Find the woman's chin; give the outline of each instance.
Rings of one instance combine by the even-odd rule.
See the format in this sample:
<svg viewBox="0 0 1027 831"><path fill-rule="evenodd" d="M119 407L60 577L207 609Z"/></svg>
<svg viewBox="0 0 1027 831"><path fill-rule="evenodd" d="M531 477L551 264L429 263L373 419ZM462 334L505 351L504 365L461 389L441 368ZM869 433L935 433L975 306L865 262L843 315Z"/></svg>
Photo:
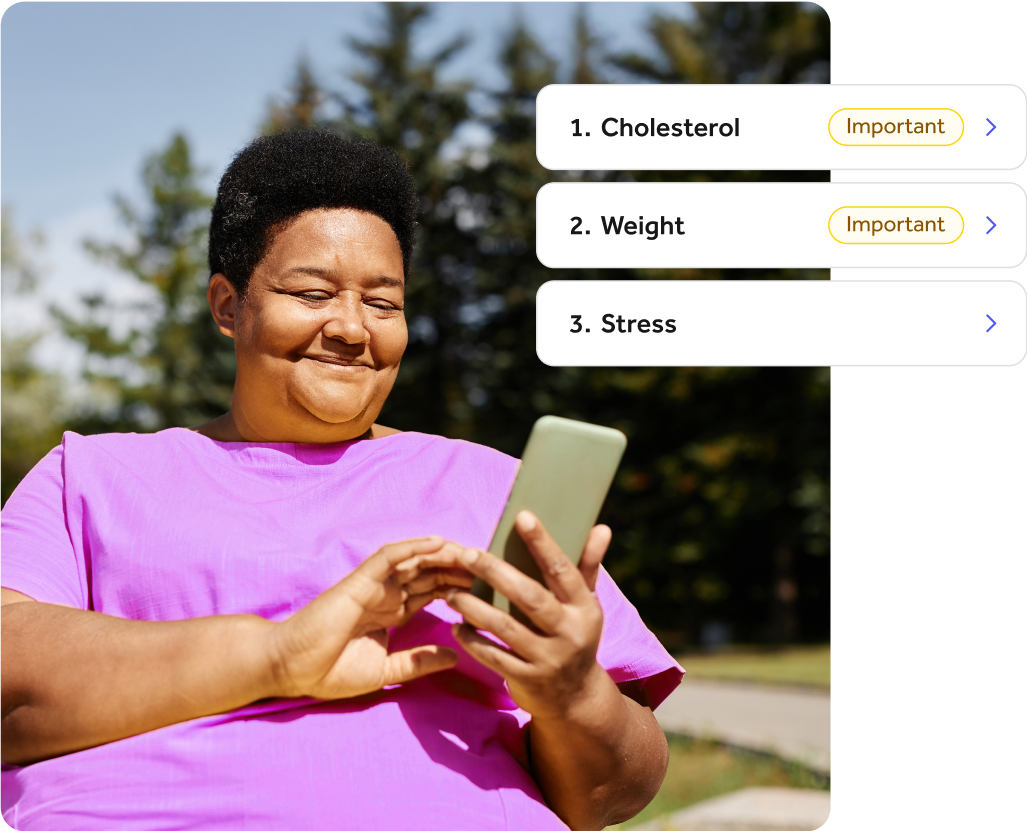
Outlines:
<svg viewBox="0 0 1027 831"><path fill-rule="evenodd" d="M300 402L311 416L327 425L339 426L361 421L367 414L367 402L349 399L344 401L306 401Z"/></svg>

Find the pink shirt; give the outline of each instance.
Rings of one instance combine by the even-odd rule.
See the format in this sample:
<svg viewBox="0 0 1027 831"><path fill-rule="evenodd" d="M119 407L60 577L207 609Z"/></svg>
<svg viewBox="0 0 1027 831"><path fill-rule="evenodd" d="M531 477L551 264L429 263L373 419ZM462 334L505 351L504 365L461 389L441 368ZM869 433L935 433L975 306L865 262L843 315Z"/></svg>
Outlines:
<svg viewBox="0 0 1027 831"><path fill-rule="evenodd" d="M2 512L2 585L34 598L125 618L161 621L246 612L281 621L338 581L384 543L434 533L472 547L487 547L515 476L517 460L482 446L416 433L330 445L217 442L177 427L154 434L67 435L21 483ZM2 767L3 818L19 831L203 829L262 831L338 829L553 829L565 827L547 807L526 767L525 726L531 717L515 706L500 677L461 652L460 664L452 670L353 701L271 700L222 715L201 718L24 767ZM615 681L640 679L656 705L679 683L682 671L646 627L605 571L596 588L606 618L598 658ZM457 648L449 627L461 617L437 600L391 635L391 649L432 642Z"/></svg>

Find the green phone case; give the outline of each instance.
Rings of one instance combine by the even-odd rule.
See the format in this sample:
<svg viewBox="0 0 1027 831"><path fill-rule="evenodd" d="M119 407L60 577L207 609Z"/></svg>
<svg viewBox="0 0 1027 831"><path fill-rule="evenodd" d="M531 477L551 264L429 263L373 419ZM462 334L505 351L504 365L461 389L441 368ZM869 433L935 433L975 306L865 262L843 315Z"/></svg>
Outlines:
<svg viewBox="0 0 1027 831"><path fill-rule="evenodd" d="M502 516L488 550L544 585L545 581L535 561L514 527L515 516L522 510L529 510L537 516L554 540L573 562L578 562L589 533L597 519L626 446L626 437L619 430L552 416L544 416L535 423L522 456L522 462ZM509 612L510 601L479 579L475 581L472 593ZM511 613L524 620L518 609Z"/></svg>

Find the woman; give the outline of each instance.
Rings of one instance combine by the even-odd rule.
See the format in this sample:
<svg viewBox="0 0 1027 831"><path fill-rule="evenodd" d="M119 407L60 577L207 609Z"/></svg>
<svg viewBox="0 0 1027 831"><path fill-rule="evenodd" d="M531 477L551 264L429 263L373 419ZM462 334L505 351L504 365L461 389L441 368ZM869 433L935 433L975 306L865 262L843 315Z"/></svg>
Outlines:
<svg viewBox="0 0 1027 831"><path fill-rule="evenodd" d="M668 748L651 712L682 675L600 566L611 532L597 525L575 569L532 515L521 514L517 527L547 577L545 588L484 551L516 473L516 460L478 445L385 428L375 422L393 384L407 341L403 295L413 247L417 202L411 178L396 156L373 144L348 142L324 131L260 138L238 155L221 179L211 221L209 304L220 331L235 340L238 370L230 412L196 429L84 437L71 433L23 480L3 511L3 812L17 829L387 829L596 828L630 817L652 799L664 776ZM529 613L537 628L530 629L464 591L477 574Z"/></svg>

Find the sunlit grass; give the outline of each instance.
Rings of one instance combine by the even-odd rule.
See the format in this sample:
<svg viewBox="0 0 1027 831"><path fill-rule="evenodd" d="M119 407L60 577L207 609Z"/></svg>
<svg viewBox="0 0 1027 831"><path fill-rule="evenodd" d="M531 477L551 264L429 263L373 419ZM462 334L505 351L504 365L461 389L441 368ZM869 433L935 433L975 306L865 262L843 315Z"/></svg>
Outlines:
<svg viewBox="0 0 1027 831"><path fill-rule="evenodd" d="M740 647L724 653L710 655L696 654L679 657L679 662L686 668L689 678L713 679L771 684L799 685L830 688L830 646L791 647L776 651L754 651Z"/></svg>
<svg viewBox="0 0 1027 831"><path fill-rule="evenodd" d="M678 737L670 737L670 761L667 775L659 792L651 804L639 815L626 823L611 828L627 828L689 806L706 799L743 788L754 786L795 787L829 790L829 779L802 767L767 755L730 749L712 742Z"/></svg>

